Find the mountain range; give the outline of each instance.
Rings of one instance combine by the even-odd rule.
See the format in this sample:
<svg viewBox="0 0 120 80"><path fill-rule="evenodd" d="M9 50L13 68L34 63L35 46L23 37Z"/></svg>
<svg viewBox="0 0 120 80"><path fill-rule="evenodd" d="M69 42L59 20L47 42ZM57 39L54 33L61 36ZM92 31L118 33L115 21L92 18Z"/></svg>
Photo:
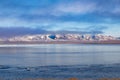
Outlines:
<svg viewBox="0 0 120 80"><path fill-rule="evenodd" d="M77 41L81 41L90 42L94 41L98 42L103 41L109 41L120 40L119 38L111 36L109 36L101 34L93 34L95 35L91 34L36 34L34 35L27 35L17 36L4 38L0 38L0 42L48 42L53 41L51 42L58 41L73 41L71 42Z"/></svg>

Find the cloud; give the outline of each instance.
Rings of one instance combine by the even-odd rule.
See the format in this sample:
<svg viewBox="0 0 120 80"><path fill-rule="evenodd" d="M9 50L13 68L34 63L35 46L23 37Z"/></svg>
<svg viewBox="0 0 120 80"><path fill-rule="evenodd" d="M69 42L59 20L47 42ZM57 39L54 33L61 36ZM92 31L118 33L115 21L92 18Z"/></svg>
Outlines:
<svg viewBox="0 0 120 80"><path fill-rule="evenodd" d="M103 31L109 28L106 26L90 26L86 28L85 29L85 30L90 32L94 34L99 34L106 33Z"/></svg>
<svg viewBox="0 0 120 80"><path fill-rule="evenodd" d="M40 22L45 21L74 21L91 22L105 22L104 18L105 19L110 19L112 20L108 20L112 22L114 18L114 21L118 20L119 22L120 13L119 15L120 9L119 3L120 1L118 0L111 0L107 2L103 0L98 1L98 0L64 0L30 0L32 1L26 0L11 0L7 1L1 0L0 3L0 18L16 18L16 20L23 21L27 21L31 22L38 21Z"/></svg>
<svg viewBox="0 0 120 80"><path fill-rule="evenodd" d="M104 31L108 29L108 27L107 26L97 25L99 26L93 25L95 26L88 26L81 28L77 27L79 28L71 28L70 30L76 31L81 33L85 33L86 35L86 33L91 34L102 34L106 32Z"/></svg>
<svg viewBox="0 0 120 80"><path fill-rule="evenodd" d="M55 31L51 30L47 30L44 28L36 28L22 27L0 27L0 37L11 37L18 36L27 35L42 34L57 34L55 33L59 34L57 33L63 34L68 33L72 33L87 34L100 34L104 32L102 31L108 27L101 27L97 28L96 26L96 28L89 26L91 27L86 28L82 28L79 30L67 30L69 29L65 30L59 30Z"/></svg>
<svg viewBox="0 0 120 80"><path fill-rule="evenodd" d="M63 30L68 31L79 31L77 32L81 31L79 30L84 31L82 30L89 26L91 26L95 29L89 28L89 31L99 31L104 32L104 30L106 31L109 29L102 29L101 31L100 27L96 27L96 24L98 26L107 26L104 24L109 24L107 25L109 28L113 28L112 24L118 24L117 27L119 30L120 14L120 0L110 0L106 2L105 0L10 0L4 1L6 0L0 0L0 27L20 27L33 28L37 27L45 30L56 31L58 30L59 31ZM84 32L88 30L87 28ZM95 26L93 26L94 24ZM112 33L112 30L111 31Z"/></svg>
<svg viewBox="0 0 120 80"><path fill-rule="evenodd" d="M73 15L83 14L90 13L94 11L96 7L96 4L95 3L91 3L90 1L90 3L80 2L73 2L69 3L70 2L66 3L62 3L57 5L56 4L54 9L52 13L54 15L60 16L58 15L64 15L68 14Z"/></svg>
<svg viewBox="0 0 120 80"><path fill-rule="evenodd" d="M116 16L120 15L120 6L116 6L112 12L112 13L118 15Z"/></svg>
<svg viewBox="0 0 120 80"><path fill-rule="evenodd" d="M107 26L90 26L86 28L86 30L93 31L98 31L98 30L102 31L108 28Z"/></svg>
<svg viewBox="0 0 120 80"><path fill-rule="evenodd" d="M24 27L8 27L10 28L6 27L0 27L0 37L8 37L19 36L29 34L33 35L34 34L43 34L47 32L46 30L39 28L30 28L26 27L28 28Z"/></svg>

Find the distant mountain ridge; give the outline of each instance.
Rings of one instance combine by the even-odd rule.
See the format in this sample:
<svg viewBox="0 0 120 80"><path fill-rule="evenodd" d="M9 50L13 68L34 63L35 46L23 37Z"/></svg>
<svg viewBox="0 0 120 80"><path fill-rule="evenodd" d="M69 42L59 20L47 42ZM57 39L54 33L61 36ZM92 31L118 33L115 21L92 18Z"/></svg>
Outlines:
<svg viewBox="0 0 120 80"><path fill-rule="evenodd" d="M28 35L18 36L6 38L0 38L0 41L30 41L28 42L37 41L101 41L116 40L120 40L117 38L112 36L108 36L100 34L94 34L96 35L90 34L36 34L34 35Z"/></svg>

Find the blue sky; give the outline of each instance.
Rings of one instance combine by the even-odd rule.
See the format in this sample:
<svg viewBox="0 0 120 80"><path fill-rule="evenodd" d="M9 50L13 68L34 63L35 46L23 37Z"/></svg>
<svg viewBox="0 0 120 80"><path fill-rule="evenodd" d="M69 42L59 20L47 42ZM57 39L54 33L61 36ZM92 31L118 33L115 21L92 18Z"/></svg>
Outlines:
<svg viewBox="0 0 120 80"><path fill-rule="evenodd" d="M43 29L49 31L60 31L64 30L68 31L87 32L94 31L103 32L104 34L116 36L120 36L120 0L0 0L0 27L9 28L7 27L12 28L14 27L19 29L19 27L23 27L35 29L36 28Z"/></svg>

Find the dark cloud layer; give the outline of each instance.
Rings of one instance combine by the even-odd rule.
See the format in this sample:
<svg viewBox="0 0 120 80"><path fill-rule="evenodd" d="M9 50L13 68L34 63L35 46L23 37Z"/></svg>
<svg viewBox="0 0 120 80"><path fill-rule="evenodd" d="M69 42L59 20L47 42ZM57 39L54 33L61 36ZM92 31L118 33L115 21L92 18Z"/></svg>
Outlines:
<svg viewBox="0 0 120 80"><path fill-rule="evenodd" d="M72 33L87 34L100 34L105 33L102 31L108 27L102 27L101 29L101 27L97 30L96 31L97 26L96 28L89 26L91 27L81 29L81 31L70 31L66 30L52 31L48 31L44 29L38 28L32 28L18 27L6 28L0 27L0 37L12 37L17 36L28 35L43 34L61 34Z"/></svg>
<svg viewBox="0 0 120 80"><path fill-rule="evenodd" d="M0 30L0 36L3 37L9 37L18 36L30 34L42 34L46 33L46 31L42 29L39 28L35 29L22 27L18 27L6 28L1 27Z"/></svg>

